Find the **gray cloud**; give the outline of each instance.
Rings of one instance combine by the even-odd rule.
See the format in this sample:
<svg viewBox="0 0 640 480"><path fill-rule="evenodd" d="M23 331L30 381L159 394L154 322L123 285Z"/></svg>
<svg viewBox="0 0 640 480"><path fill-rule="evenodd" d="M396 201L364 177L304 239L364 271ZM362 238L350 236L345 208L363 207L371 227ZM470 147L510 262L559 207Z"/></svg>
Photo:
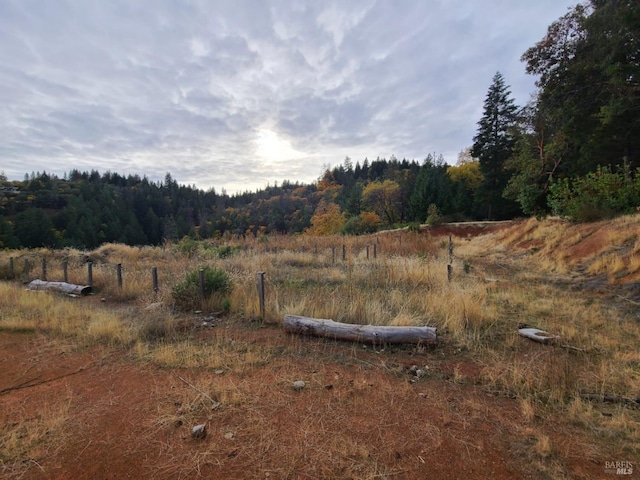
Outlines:
<svg viewBox="0 0 640 480"><path fill-rule="evenodd" d="M325 163L337 164L348 155L354 160L391 156L420 160L430 153L442 153L453 163L458 152L471 143L492 76L498 70L504 74L518 102L523 104L533 90L534 78L526 78L520 55L543 36L547 26L574 2L553 0L430 1L357 0L346 2L287 1L131 0L8 0L0 3L0 140L0 168L11 178L21 178L25 172L46 170L61 175L72 168L135 173L159 181L168 170L179 182L231 192L255 189L280 180L315 181ZM274 138L274 144L259 143Z"/></svg>

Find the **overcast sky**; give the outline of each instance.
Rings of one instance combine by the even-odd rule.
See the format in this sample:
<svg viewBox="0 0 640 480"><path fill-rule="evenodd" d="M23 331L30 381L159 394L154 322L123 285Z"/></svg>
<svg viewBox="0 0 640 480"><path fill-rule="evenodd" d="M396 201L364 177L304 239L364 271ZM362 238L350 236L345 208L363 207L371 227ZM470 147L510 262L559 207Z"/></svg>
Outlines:
<svg viewBox="0 0 640 480"><path fill-rule="evenodd" d="M519 105L524 104L534 90L535 77L527 76L520 55L544 36L548 26L577 2L564 0L415 0L268 1L148 0L0 0L0 167L10 179L22 179L25 173L45 170L60 176L73 169L145 175L156 182L168 172L180 183L230 193L258 189L283 180L315 182L325 165L336 166L348 155L354 162L394 156L421 161L430 153L441 154L453 165L460 151L471 144L493 74L500 70Z"/></svg>

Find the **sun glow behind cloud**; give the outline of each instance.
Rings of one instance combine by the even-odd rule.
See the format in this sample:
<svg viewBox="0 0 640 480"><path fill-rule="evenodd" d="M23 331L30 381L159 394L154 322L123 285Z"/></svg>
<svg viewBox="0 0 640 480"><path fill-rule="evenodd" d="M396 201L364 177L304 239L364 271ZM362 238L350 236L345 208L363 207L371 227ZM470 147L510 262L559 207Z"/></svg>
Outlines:
<svg viewBox="0 0 640 480"><path fill-rule="evenodd" d="M548 24L564 13L571 0L539 0L535 2L507 2L503 0L431 2L397 2L393 0L352 0L348 2L215 2L214 8L207 2L154 2L153 13L136 7L137 2L58 2L31 0L24 2L0 2L0 105L0 170L13 180L30 171L45 171L61 176L71 168L141 174L160 182L168 171L181 183L236 192L259 188L278 180L314 182L328 164L337 165L348 155L354 161L391 157L421 160L435 151L453 164L459 151L471 144L490 80L497 70L504 74L519 104L526 102L536 79L527 76L518 57L543 36Z"/></svg>
<svg viewBox="0 0 640 480"><path fill-rule="evenodd" d="M269 129L262 129L258 131L256 143L256 155L269 164L310 156L307 154L294 149L291 145L290 141L282 138L275 132Z"/></svg>

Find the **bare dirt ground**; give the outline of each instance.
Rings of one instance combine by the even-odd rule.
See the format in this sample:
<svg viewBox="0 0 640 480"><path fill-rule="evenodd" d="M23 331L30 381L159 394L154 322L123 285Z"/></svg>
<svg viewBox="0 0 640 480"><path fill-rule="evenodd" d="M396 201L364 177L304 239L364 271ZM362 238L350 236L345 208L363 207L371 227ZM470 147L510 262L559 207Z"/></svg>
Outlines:
<svg viewBox="0 0 640 480"><path fill-rule="evenodd" d="M405 479L519 479L560 478L583 479L613 478L605 472L605 463L617 457L604 442L596 444L571 425L556 429L553 417L525 419L518 401L487 390L480 382L482 367L466 352L444 345L431 349L408 347L381 350L323 339L288 336L278 326L249 324L238 319L222 321L212 328L194 328L185 335L212 344L218 339L254 345L269 357L262 365L216 369L170 369L139 361L130 349L120 350L103 346L81 349L43 334L0 332L0 422L32 428L49 429L53 441L43 441L37 455L11 465L0 464L0 477L31 479L263 479L372 478ZM190 436L193 425L207 423L207 437L198 440ZM548 436L553 450L537 456L535 443ZM299 392L291 389L294 380L305 380L307 386ZM420 379L409 371L414 364L426 372ZM523 355L543 347L534 344L521 350ZM57 415L60 422L44 421Z"/></svg>
<svg viewBox="0 0 640 480"><path fill-rule="evenodd" d="M426 351L398 350L379 353L319 339L294 338L273 327L250 329L236 323L201 333L203 337L223 335L227 338L248 339L282 350L282 354L267 365L239 373L164 369L134 362L127 352L108 352L98 347L87 352L66 351L66 346L34 334L0 334L0 386L3 407L0 414L1 422L23 422L62 402L69 407L69 417L57 442L35 458L26 459L15 471L16 477L29 479L214 478L375 478L440 478L495 479L546 478L527 455L533 441L525 430L517 401L492 395L476 384L480 368L454 351ZM540 427L558 447L557 455L543 461L561 462L571 478L602 478L604 462L613 457L613 452L595 451L597 446L576 442L570 432L555 433L551 425ZM207 422L208 436L200 441L190 437L192 425L180 420L179 410L186 399L200 396L180 378L195 386L212 380L237 389L240 398L214 410L202 409L198 422ZM410 383L415 378L407 371L413 364L428 368L426 376ZM307 386L301 393L291 390L292 379L305 379Z"/></svg>

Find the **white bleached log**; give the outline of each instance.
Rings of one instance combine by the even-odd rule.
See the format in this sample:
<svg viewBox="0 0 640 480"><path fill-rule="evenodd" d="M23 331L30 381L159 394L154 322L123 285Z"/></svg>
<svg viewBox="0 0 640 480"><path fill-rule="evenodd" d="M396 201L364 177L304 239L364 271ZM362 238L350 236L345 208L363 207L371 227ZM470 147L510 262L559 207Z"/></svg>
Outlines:
<svg viewBox="0 0 640 480"><path fill-rule="evenodd" d="M28 288L31 290L52 290L73 295L87 295L91 293L92 288L89 286L84 286L71 284L63 282L43 281L44 280L35 279L28 284Z"/></svg>
<svg viewBox="0 0 640 480"><path fill-rule="evenodd" d="M382 326L349 324L337 322L327 319L319 319L293 315L285 315L283 324L286 332L323 337L334 339L374 344L437 344L436 328L432 327L400 326Z"/></svg>

